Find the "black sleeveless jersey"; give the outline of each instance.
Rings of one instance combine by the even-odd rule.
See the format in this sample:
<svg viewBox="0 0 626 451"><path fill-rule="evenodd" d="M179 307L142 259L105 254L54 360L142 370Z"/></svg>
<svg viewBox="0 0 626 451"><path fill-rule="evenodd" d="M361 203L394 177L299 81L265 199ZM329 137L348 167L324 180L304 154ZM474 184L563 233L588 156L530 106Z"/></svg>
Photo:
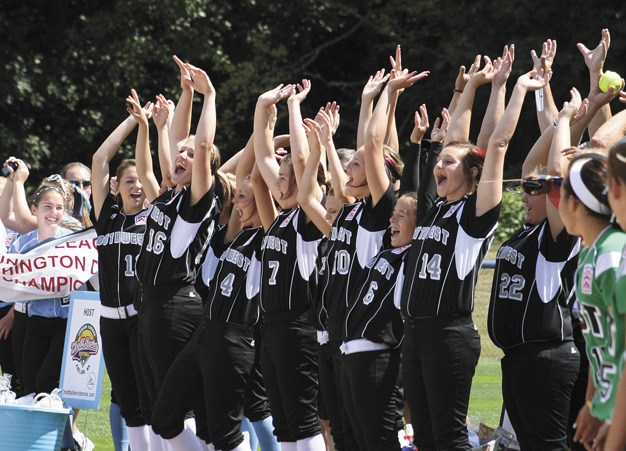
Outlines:
<svg viewBox="0 0 626 451"><path fill-rule="evenodd" d="M140 251L142 245L148 212L147 209L133 215L128 215L123 212L121 207L117 204L113 195L108 194L103 203L98 221L94 221L94 226L97 233L97 247L99 263L98 275L100 288L100 296L102 305L115 308L132 304L139 300L139 283L136 277L135 270L136 258Z"/></svg>
<svg viewBox="0 0 626 451"><path fill-rule="evenodd" d="M307 290L308 281L314 269L318 246L322 235L312 221L307 223L305 212L299 207L280 212L276 219L271 225L262 241L260 257L261 265L261 282L260 303L263 313L273 313L289 311L305 311L310 305Z"/></svg>
<svg viewBox="0 0 626 451"><path fill-rule="evenodd" d="M495 345L505 350L526 343L546 341L560 342L573 339L572 323L567 302L571 293L575 288L574 281L580 240L568 234L564 229L553 242L547 218L539 225L525 227L517 232L501 246L497 253L488 318L488 328L490 337Z"/></svg>
<svg viewBox="0 0 626 451"><path fill-rule="evenodd" d="M474 290L479 269L493 238L500 209L500 204L479 217L475 217L476 205L476 193L453 202L440 201L435 205L414 232L412 245L406 260L404 276L398 280L402 287L401 311L403 315L413 318L446 317L472 314L474 304Z"/></svg>
<svg viewBox="0 0 626 451"><path fill-rule="evenodd" d="M205 317L211 320L246 326L252 326L258 322L259 314L258 294L260 281L259 277L260 265L258 258L263 232L262 227L243 229L231 243L224 244L224 237L227 231L227 226L222 226L212 237L204 260L201 267L201 276L196 284L197 290L205 303Z"/></svg>
<svg viewBox="0 0 626 451"><path fill-rule="evenodd" d="M374 208L370 196L353 204L347 204L343 205L332 226L329 240L327 256L327 268L329 273L319 288L321 292L321 299L327 311L329 331L332 340L338 340L343 338L342 328L345 312L349 304L349 296L368 261L380 252L383 248L383 239L389 226L389 220L393 212L396 199L391 183L387 190Z"/></svg>
<svg viewBox="0 0 626 451"><path fill-rule="evenodd" d="M394 303L394 293L399 272L411 245L407 245L397 248L388 249L381 252L367 263L366 268L362 273L350 298L350 303L346 315L344 332L346 341L364 338L377 343L384 343L395 349L401 345L404 334L404 328L402 318L398 307Z"/></svg>
<svg viewBox="0 0 626 451"><path fill-rule="evenodd" d="M199 264L220 212L220 206L213 187L194 205L190 207L191 188L187 186L178 192L172 189L167 191L152 202L148 210L148 218L142 247L137 260L137 277L143 286L155 286L165 284L194 284L197 275Z"/></svg>

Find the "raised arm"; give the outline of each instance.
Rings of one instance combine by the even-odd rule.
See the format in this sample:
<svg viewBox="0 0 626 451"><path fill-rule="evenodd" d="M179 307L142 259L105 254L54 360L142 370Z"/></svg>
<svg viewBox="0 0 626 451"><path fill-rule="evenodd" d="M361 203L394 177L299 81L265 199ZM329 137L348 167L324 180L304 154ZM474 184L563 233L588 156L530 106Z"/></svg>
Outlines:
<svg viewBox="0 0 626 451"><path fill-rule="evenodd" d="M463 92L466 85L470 78L480 69L481 61L481 55L476 55L474 61L471 65L469 70L466 73L466 68L464 65L460 66L459 71L455 80L454 88L452 97L449 105L447 109L452 116L458 105L460 97Z"/></svg>
<svg viewBox="0 0 626 451"><path fill-rule="evenodd" d="M490 59L484 56L485 66L481 71L477 71L467 82L456 107L452 115L449 129L444 142L444 146L451 142L469 142L469 137L471 118L476 89L481 85L488 83L492 80L495 75L493 65Z"/></svg>
<svg viewBox="0 0 626 451"><path fill-rule="evenodd" d="M189 72L189 76L185 76L184 82L204 96L203 107L196 132L194 149L193 166L191 185L191 194L190 203L192 206L200 200L209 190L212 186L213 182L213 175L211 165L212 155L214 151L213 147L216 127L216 108L215 101L216 93L208 75L205 71L189 64L185 64Z"/></svg>
<svg viewBox="0 0 626 451"><path fill-rule="evenodd" d="M502 57L497 58L494 63L493 77L491 81L491 91L487 107L476 143L479 148L484 149L486 148L490 137L503 114L505 109L505 105L506 83L511 72L515 54L515 48L513 44L510 46L505 46L503 52Z"/></svg>
<svg viewBox="0 0 626 451"><path fill-rule="evenodd" d="M385 137L385 144L392 148L397 152L399 152L399 144L395 114L399 95L404 91L400 89L396 91L390 102L387 126ZM396 73L398 74L402 72L401 51L401 46L397 44L395 58L390 55L391 70L390 77L394 77Z"/></svg>
<svg viewBox="0 0 626 451"><path fill-rule="evenodd" d="M171 161L174 161L178 152L178 146L180 142L186 139L189 135L191 127L192 106L194 91L193 86L185 82L185 79L189 79L190 75L189 70L184 62L174 55L173 59L180 71L180 84L182 91L177 105L176 106L169 130L169 137Z"/></svg>
<svg viewBox="0 0 626 451"><path fill-rule="evenodd" d="M256 163L259 171L271 193L275 199L280 199L280 193L275 183L278 177L279 165L275 157L273 138L273 125L270 119L270 108L278 102L290 95L291 89L291 85L282 86L282 84L271 90L261 95L258 99L255 110L253 140Z"/></svg>
<svg viewBox="0 0 626 451"><path fill-rule="evenodd" d="M330 234L331 226L325 218L326 214L326 210L320 201L321 196L321 191L317 182L317 174L322 154L320 138L321 128L315 121L308 119L305 122L307 130L307 136L310 152L301 181L299 186L297 199L299 204L305 212L307 216L321 232L328 236Z"/></svg>
<svg viewBox="0 0 626 451"><path fill-rule="evenodd" d="M267 185L259 169L258 165L255 164L250 177L252 186L254 190L256 206L265 232L269 230L278 213L275 207L273 198Z"/></svg>
<svg viewBox="0 0 626 451"><path fill-rule="evenodd" d="M309 153L307 138L303 125L303 120L300 105L305 99L311 88L310 80L302 79L302 85L298 84L293 86L287 101L289 114L290 148L294 174L298 186L300 186L300 182Z"/></svg>
<svg viewBox="0 0 626 451"><path fill-rule="evenodd" d="M28 202L24 185L29 175L29 171L24 161L13 158L8 159L18 164L17 169L13 175L13 194L12 198L14 221L14 231L22 234L30 232L37 228L37 219L31 212Z"/></svg>
<svg viewBox="0 0 626 451"><path fill-rule="evenodd" d="M158 157L159 165L162 177L162 181L169 189L175 185L171 179L173 171L172 156L170 149L169 132L168 124L171 120L172 114L170 113L169 102L163 95L159 94L156 98L157 101L153 108L152 118L157 130L158 140Z"/></svg>
<svg viewBox="0 0 626 451"><path fill-rule="evenodd" d="M385 69L381 69L374 75L369 77L368 81L362 90L361 101L357 131L356 150L363 146L365 134L368 124L372 116L373 106L374 100L380 91L384 83L389 78L389 74L385 75Z"/></svg>
<svg viewBox="0 0 626 451"><path fill-rule="evenodd" d="M13 208L13 190L14 186L13 179L13 168L10 168L7 164L10 160L4 163L4 167L8 168L9 172L6 183L0 197L0 220L4 226L12 230L16 230L16 223Z"/></svg>
<svg viewBox="0 0 626 451"><path fill-rule="evenodd" d="M398 89L404 89L410 87L417 81L428 76L429 72L425 71L420 73L414 72L410 73L406 69L391 80L380 97L366 131L364 144L365 150L364 154L365 160L366 179L372 200L372 205L375 206L387 190L390 183L386 170L384 160L384 149L383 149L390 102Z"/></svg>
<svg viewBox="0 0 626 451"><path fill-rule="evenodd" d="M547 165L547 174L563 177L567 171L568 161L563 155L561 151L566 148L571 146L570 133L570 125L577 119L579 111L582 105L582 99L577 89L573 87L570 91L571 97L570 101L564 103L563 107L558 116L556 129L551 144ZM552 236L554 241L562 231L564 226L557 208L546 195L546 210Z"/></svg>
<svg viewBox="0 0 626 451"><path fill-rule="evenodd" d="M109 170L109 164L112 159L124 141L132 131L137 124L133 116L128 116L125 120L121 122L99 147L92 157L92 192L94 213L96 220L99 218L100 212L105 199L108 194L110 189Z"/></svg>
<svg viewBox="0 0 626 451"><path fill-rule="evenodd" d="M526 93L544 87L551 77L551 73L544 74L540 71L538 76L536 71L532 71L519 77L505 111L489 141L487 152L483 166L481 178L477 189L476 216L480 217L500 203L502 198L502 185L505 155L517 124Z"/></svg>
<svg viewBox="0 0 626 451"><path fill-rule="evenodd" d="M542 134L557 116L559 111L555 103L549 82L545 87L535 92L535 96L537 116L539 127ZM539 71L541 69L545 72L551 72L557 49L557 41L549 39L543 43L540 57L534 50L531 50L531 57L533 61L533 70Z"/></svg>
<svg viewBox="0 0 626 451"><path fill-rule="evenodd" d="M589 50L583 43L578 43L577 46L583 57L589 72L590 86L590 92L598 85L600 77L603 72L603 68L611 41L610 34L608 29L601 30L601 38L599 43L595 49ZM607 103L599 109L590 121L589 126L589 136L593 136L600 127L604 123L611 118L611 110Z"/></svg>
<svg viewBox="0 0 626 451"><path fill-rule="evenodd" d="M138 125L137 141L135 151L135 156L137 169L137 173L142 184L146 198L151 203L158 195L159 189L159 185L153 170L152 156L150 151L149 142L149 127L148 118L145 110L141 107L137 93L133 88L131 94L126 100L133 107L127 109ZM149 110L153 109L150 106Z"/></svg>

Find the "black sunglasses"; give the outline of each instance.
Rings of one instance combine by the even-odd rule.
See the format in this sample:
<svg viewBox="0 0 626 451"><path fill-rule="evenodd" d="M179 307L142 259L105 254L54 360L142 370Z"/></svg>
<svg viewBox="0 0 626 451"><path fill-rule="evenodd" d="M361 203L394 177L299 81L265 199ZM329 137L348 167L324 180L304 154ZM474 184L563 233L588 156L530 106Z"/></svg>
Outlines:
<svg viewBox="0 0 626 451"><path fill-rule="evenodd" d="M91 185L91 181L86 181L88 180L82 181L77 180L73 180L69 182L74 186L83 188L86 187L90 187Z"/></svg>
<svg viewBox="0 0 626 451"><path fill-rule="evenodd" d="M563 180L563 177L553 176L543 176L543 175L536 179L523 179L521 182L521 187L524 192L531 195L548 194L552 190L553 184L560 186Z"/></svg>

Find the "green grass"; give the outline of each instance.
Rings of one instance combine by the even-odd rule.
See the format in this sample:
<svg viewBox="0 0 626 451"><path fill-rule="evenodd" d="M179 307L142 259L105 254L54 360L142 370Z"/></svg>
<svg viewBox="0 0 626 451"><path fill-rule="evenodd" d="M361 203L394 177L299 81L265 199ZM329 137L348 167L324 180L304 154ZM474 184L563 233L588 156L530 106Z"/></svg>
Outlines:
<svg viewBox="0 0 626 451"><path fill-rule="evenodd" d="M502 352L490 342L486 327L487 315L493 270L482 269L479 274L476 292L474 318L481 336L481 357L474 377L470 402L469 415L478 419L490 427L496 427L499 421L502 404L500 360ZM97 451L113 451L108 413L110 402L110 382L107 375L103 383L101 402L99 410L82 410L78 418L78 426L94 443ZM493 259L498 246L494 243L487 257Z"/></svg>

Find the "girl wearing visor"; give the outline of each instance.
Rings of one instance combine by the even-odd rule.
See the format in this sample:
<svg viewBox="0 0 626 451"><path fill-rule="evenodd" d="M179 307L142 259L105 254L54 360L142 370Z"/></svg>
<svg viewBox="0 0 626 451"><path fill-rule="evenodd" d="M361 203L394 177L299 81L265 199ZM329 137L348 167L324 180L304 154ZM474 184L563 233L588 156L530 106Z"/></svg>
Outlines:
<svg viewBox="0 0 626 451"><path fill-rule="evenodd" d="M571 395L578 373L580 356L574 343L573 330L568 301L574 287L574 277L579 249L579 239L567 233L558 211L559 191L562 180L561 176L544 174L558 174L565 163L561 149L569 146L570 125L581 105L580 94L572 89L572 100L566 103L560 114L556 132L553 127L547 128L529 153L522 167L524 177L521 182L522 198L525 214L525 225L502 244L497 253L488 318L488 329L491 340L505 352L501 362L502 372L502 390L504 405L522 450L568 449L568 421Z"/></svg>

